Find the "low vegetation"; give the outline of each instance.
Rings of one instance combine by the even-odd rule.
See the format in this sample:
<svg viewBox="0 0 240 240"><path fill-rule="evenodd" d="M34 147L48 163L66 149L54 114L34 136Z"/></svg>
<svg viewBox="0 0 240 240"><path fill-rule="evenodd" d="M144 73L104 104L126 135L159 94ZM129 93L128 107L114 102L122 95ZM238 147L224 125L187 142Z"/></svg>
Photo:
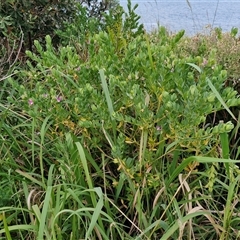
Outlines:
<svg viewBox="0 0 240 240"><path fill-rule="evenodd" d="M43 38L35 38L32 49L25 49L24 58L20 58L21 46L13 42L7 46L2 46L3 57L1 61L0 122L0 239L56 239L92 239L116 240L171 239L236 239L240 238L239 193L240 172L239 121L239 83L240 73L238 67L240 51L237 29L225 34L219 29L213 29L207 34L188 37L181 31L171 36L163 26L151 33L146 33L135 12L129 1L127 11L116 5L98 18L89 16L85 7L78 6L80 13L52 34L45 34Z"/></svg>

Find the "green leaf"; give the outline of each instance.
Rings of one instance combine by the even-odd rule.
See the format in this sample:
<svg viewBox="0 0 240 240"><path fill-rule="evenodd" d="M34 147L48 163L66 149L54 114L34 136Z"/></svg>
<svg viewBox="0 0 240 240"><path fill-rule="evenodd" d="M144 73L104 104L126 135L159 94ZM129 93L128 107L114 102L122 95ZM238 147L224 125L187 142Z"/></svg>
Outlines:
<svg viewBox="0 0 240 240"><path fill-rule="evenodd" d="M202 71L200 67L193 63L185 63L188 65L194 68L200 73L202 73Z"/></svg>
<svg viewBox="0 0 240 240"><path fill-rule="evenodd" d="M166 188L168 188L173 181L174 183L175 178L187 167L190 163L195 161L201 163L215 163L213 162L220 163L240 163L240 160L235 160L219 158L204 157L198 156L191 156L183 161L176 169L170 177L166 182Z"/></svg>
<svg viewBox="0 0 240 240"><path fill-rule="evenodd" d="M173 226L159 239L162 240L168 240L174 233L174 232L178 230L180 226L178 225L181 224L182 224L190 220L191 219L192 219L199 216L209 215L210 213L206 211L200 211L196 212L188 214L184 217L182 219L179 224L179 220L175 222Z"/></svg>
<svg viewBox="0 0 240 240"><path fill-rule="evenodd" d="M214 86L209 78L207 76L206 81L207 81L209 86L213 92L216 96L219 101L222 105L227 111L231 116L233 119L237 121L236 117L234 115L228 107L222 98L217 90Z"/></svg>

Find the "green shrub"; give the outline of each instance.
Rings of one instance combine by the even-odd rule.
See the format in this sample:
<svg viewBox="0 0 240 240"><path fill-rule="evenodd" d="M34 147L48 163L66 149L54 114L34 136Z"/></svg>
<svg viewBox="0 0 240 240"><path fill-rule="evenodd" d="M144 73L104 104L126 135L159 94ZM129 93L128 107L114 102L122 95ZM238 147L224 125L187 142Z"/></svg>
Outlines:
<svg viewBox="0 0 240 240"><path fill-rule="evenodd" d="M46 36L46 43L43 47L39 41L35 41L36 54L27 50L27 68L20 72L18 82L10 77L5 83L11 91L6 101L1 104L1 115L3 130L1 155L14 159L20 157L22 161L19 166L10 165L23 180L19 183L27 200L22 209L23 219L30 218L24 229L30 229L36 238L63 239L71 235L73 239L87 238L96 240L99 235L104 239L184 239L196 235L195 239L214 239L237 235L231 228L237 229L237 215L231 215L230 204L234 200L233 193L238 191L239 171L234 160L229 159L228 133L234 128L233 122L220 122L212 125L205 122L210 113L225 109L231 114L229 107L240 105L240 100L233 88L224 86L228 74L217 61L216 52L213 48L206 56L187 56L178 48L183 40L184 30L170 37L165 28L161 28L154 34L145 33L129 3L129 10L126 14L120 6L106 17L106 26L100 31L86 32L80 27L85 36L78 35L73 39L74 45L65 44L56 50L50 36ZM31 183L38 198L30 198L33 194L26 183ZM5 208L1 211L15 211L15 215L19 215L19 209L10 209ZM77 31L73 24L67 31ZM221 218L223 226L215 228ZM222 204L226 207L222 217ZM2 232L7 232L6 223ZM206 231L205 226L213 231ZM197 171L199 163L201 168Z"/></svg>
<svg viewBox="0 0 240 240"><path fill-rule="evenodd" d="M58 43L55 32L57 30L61 30L68 25L75 21L75 18L90 19L94 18L100 21L102 14L117 5L112 1L101 2L93 1L83 1L80 3L75 0L63 0L57 1L35 0L33 1L19 0L13 1L5 1L1 3L0 9L1 23L0 21L1 36L4 37L8 44L12 45L14 40L19 40L21 32L24 34L24 50L32 50L34 40L44 40L46 35L50 35L56 43ZM86 23L87 20L83 22ZM76 22L75 26L77 26Z"/></svg>
<svg viewBox="0 0 240 240"><path fill-rule="evenodd" d="M51 1L39 0L31 1L19 0L14 1L5 1L1 4L0 13L1 17L5 20L4 28L2 34L6 37L9 42L18 39L21 30L24 34L24 49L32 49L32 44L34 39L40 40L49 34L54 38L54 31L60 28L64 21L72 22L71 20L76 11L76 1L71 0ZM6 17L8 20L6 23Z"/></svg>
<svg viewBox="0 0 240 240"><path fill-rule="evenodd" d="M39 56L30 52L26 53L36 63L36 67L29 63L30 71L23 72L23 78L26 79L23 85L12 82L14 88L18 93L18 99L24 112L37 121L45 118L51 114L52 124L55 131L51 133L60 136L69 130L81 138L90 149L97 148L109 154L115 159L123 159L137 165L134 171L141 172L145 161L149 164L148 159L159 159L164 154L160 146L163 142L171 144L174 148L185 152L184 158L192 154L219 157L217 149L219 145L219 133L228 132L234 127L231 123L223 123L222 127L214 126L205 126L205 122L208 115L224 108L216 94L220 93L222 99L228 107L239 105L239 99L236 98L236 91L229 87L224 89L223 85L227 77L226 71L221 66L216 64L216 56L214 51L210 52L207 65L202 57L182 57L175 54L175 48L183 35L182 31L172 38L167 37L163 29L159 33L158 37L152 38L139 32L138 36L133 35L131 27L124 29L123 20L116 18L116 23L108 26L108 32L101 32L90 37L88 45L86 45L87 59L80 57L72 46L62 47L56 52L53 47L49 35L46 39L46 52L38 42L34 42ZM99 69L103 69L106 76L114 112L109 113L99 76ZM138 143L145 138L145 156L140 155L142 146ZM115 148L108 147L108 143L114 144ZM216 92L211 89L210 84L214 86ZM202 68L201 73L195 69ZM95 158L101 153L97 151ZM111 142L108 136L112 136Z"/></svg>
<svg viewBox="0 0 240 240"><path fill-rule="evenodd" d="M204 59L206 65L209 61L209 55L210 51L215 51L215 60L217 65L221 65L223 70L227 70L227 76L223 84L227 87L233 87L240 95L240 83L239 78L240 74L238 66L240 50L239 45L239 40L237 35L238 29L232 28L231 32L223 32L219 27L214 29L210 29L207 33L201 34L191 37L186 37L180 44L178 49L180 50L182 54L186 56L190 55L195 57L200 56ZM225 111L220 111L208 116L208 122L215 122L221 120L226 122L231 120L233 118ZM237 147L239 144L239 136L238 129L235 130L237 131L233 131L231 139L232 152L231 156L233 157L237 155ZM239 109L240 111L239 105L230 109L234 115L236 119L239 119Z"/></svg>

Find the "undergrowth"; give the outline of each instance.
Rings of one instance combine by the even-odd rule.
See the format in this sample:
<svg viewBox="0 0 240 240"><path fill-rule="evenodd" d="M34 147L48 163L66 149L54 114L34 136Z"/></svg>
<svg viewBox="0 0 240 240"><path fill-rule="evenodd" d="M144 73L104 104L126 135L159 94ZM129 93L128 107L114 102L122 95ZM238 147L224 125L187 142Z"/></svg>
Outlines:
<svg viewBox="0 0 240 240"><path fill-rule="evenodd" d="M184 30L171 36L163 26L154 33L148 34L138 22L139 19L129 1L127 13L120 6L110 11L105 17L105 27L100 29L88 22L91 31L83 31L82 25L70 25L66 32L58 32L62 38L62 44L58 48L54 48L51 36L46 36L46 43L34 42L36 52L26 51L27 60L21 68L12 68L15 74L3 72L1 97L0 174L0 231L1 239L57 239L139 239L238 239L240 234L239 223L239 130L239 117L236 113L240 103L239 94L234 84L229 84L229 80L237 79L238 73L235 63L237 47L237 39L233 36L222 34L215 44L216 31L205 37L197 36L192 40L184 36ZM235 50L222 52L225 37L233 39ZM66 37L71 31L75 32L70 39Z"/></svg>

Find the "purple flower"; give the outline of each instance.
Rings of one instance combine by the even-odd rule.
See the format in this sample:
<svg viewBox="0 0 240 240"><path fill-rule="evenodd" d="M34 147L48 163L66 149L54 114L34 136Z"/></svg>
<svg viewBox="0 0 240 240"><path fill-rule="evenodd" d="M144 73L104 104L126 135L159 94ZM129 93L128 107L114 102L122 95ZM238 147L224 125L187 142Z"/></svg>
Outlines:
<svg viewBox="0 0 240 240"><path fill-rule="evenodd" d="M61 102L63 100L62 96L57 96L56 98L57 102Z"/></svg>
<svg viewBox="0 0 240 240"><path fill-rule="evenodd" d="M161 126L156 126L156 130L159 131L162 129Z"/></svg>
<svg viewBox="0 0 240 240"><path fill-rule="evenodd" d="M28 102L29 106L32 106L34 103L32 99L29 99Z"/></svg>

